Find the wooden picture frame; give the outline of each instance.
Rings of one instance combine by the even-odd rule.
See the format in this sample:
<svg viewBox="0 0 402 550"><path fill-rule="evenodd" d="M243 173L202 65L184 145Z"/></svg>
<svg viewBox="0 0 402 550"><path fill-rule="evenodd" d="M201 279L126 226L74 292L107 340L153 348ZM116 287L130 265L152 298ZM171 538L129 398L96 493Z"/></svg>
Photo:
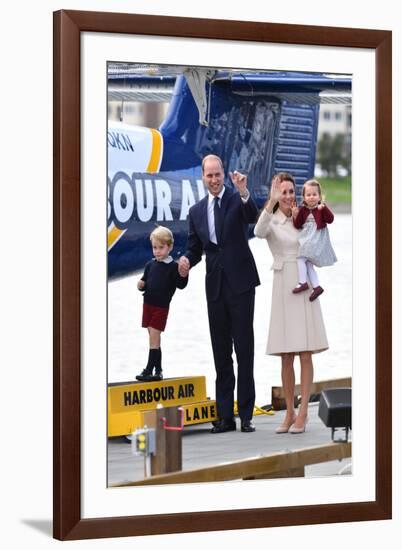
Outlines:
<svg viewBox="0 0 402 550"><path fill-rule="evenodd" d="M291 25L251 22L63 10L54 13L54 411L54 537L62 540L219 530L385 519L391 518L392 489L392 450L391 446L392 344L391 324L392 320L392 221L390 208L392 194L391 151L392 137L391 102L392 33L388 31ZM114 33L292 44L373 49L375 53L376 73L376 206L376 301L376 373L375 378L376 404L376 496L374 501L285 507L170 514L149 515L88 519L83 519L81 513L81 397L80 389L81 341L81 294L80 159L80 36L82 32Z"/></svg>

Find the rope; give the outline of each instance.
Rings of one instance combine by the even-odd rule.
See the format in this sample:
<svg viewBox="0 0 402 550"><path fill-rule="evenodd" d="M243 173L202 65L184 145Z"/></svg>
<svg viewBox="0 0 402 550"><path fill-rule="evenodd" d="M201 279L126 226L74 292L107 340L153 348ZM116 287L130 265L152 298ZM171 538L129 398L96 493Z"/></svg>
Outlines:
<svg viewBox="0 0 402 550"><path fill-rule="evenodd" d="M253 416L255 415L262 414L271 415L269 416L275 415L275 413L272 408L272 405L267 405L268 408L265 408L254 405ZM234 404L234 415L238 414L238 410L237 401L235 401Z"/></svg>

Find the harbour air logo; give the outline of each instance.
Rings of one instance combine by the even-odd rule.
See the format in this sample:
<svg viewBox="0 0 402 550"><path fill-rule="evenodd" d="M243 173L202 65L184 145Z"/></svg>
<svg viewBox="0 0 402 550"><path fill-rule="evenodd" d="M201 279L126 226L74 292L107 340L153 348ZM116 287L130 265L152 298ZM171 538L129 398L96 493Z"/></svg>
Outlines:
<svg viewBox="0 0 402 550"><path fill-rule="evenodd" d="M107 212L108 218L108 250L111 250L132 223L146 223L153 220L157 223L177 220L186 221L190 207L205 196L205 188L200 178L193 181L184 178L179 186L173 186L167 178L148 176L144 178L144 174L137 174L133 173L131 177L124 171L119 171L112 178L108 177L108 184L107 188L108 198Z"/></svg>
<svg viewBox="0 0 402 550"><path fill-rule="evenodd" d="M175 177L169 174L160 174L153 176L149 174L135 173L130 175L124 171L118 171L112 177L108 176L108 225L113 224L120 229L126 229L131 222L135 221L144 222L154 221L158 222L178 220L183 221L187 219L190 207L205 196L205 188L201 179L182 179L179 183Z"/></svg>
<svg viewBox="0 0 402 550"><path fill-rule="evenodd" d="M194 398L194 386L191 382L187 384L181 384L176 388L173 386L166 386L128 391L123 392L124 407L144 404L157 403L161 401L170 401L178 399Z"/></svg>

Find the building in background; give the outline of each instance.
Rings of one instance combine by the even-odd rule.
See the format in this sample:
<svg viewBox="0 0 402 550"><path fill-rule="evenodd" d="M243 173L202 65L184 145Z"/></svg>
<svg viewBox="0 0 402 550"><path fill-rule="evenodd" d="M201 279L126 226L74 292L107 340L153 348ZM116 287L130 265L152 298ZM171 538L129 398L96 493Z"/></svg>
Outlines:
<svg viewBox="0 0 402 550"><path fill-rule="evenodd" d="M119 121L128 124L148 127L157 129L165 117L169 106L169 102L150 102L123 100L110 100L108 103L108 120Z"/></svg>
<svg viewBox="0 0 402 550"><path fill-rule="evenodd" d="M334 137L337 134L342 134L346 136L351 136L351 120L352 122L351 104L327 104L322 104L320 108L319 124L318 129L318 140L325 132Z"/></svg>
<svg viewBox="0 0 402 550"><path fill-rule="evenodd" d="M152 128L158 128L164 119L166 115L171 99L175 82L175 75L170 78L153 79L156 71L169 74L170 68L161 69L155 68L151 65L144 65L125 63L109 63L108 68L108 120L122 122L127 124ZM132 79L135 75L144 77L140 79Z"/></svg>

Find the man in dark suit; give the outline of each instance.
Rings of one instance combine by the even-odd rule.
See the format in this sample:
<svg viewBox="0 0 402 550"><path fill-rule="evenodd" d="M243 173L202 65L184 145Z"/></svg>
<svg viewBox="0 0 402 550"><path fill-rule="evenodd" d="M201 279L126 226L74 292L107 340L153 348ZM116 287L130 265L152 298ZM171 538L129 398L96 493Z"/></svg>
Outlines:
<svg viewBox="0 0 402 550"><path fill-rule="evenodd" d="M247 177L237 172L229 174L236 191L224 186L224 171L221 159L214 155L208 155L203 159L202 168L203 181L208 190L207 196L189 209L189 230L186 254L179 259L179 271L182 276L186 276L190 268L200 262L203 252L206 256L206 292L210 332L216 372L216 400L219 419L212 429L212 433L220 433L237 429L234 417L234 397L235 379L232 355L234 345L238 365L237 386L238 411L241 421L241 431L246 432L256 431L252 420L255 398L255 392L253 371L254 357L254 339L253 326L255 287L260 284L255 262L248 244L248 224L255 223L258 213L257 208L247 189Z"/></svg>

